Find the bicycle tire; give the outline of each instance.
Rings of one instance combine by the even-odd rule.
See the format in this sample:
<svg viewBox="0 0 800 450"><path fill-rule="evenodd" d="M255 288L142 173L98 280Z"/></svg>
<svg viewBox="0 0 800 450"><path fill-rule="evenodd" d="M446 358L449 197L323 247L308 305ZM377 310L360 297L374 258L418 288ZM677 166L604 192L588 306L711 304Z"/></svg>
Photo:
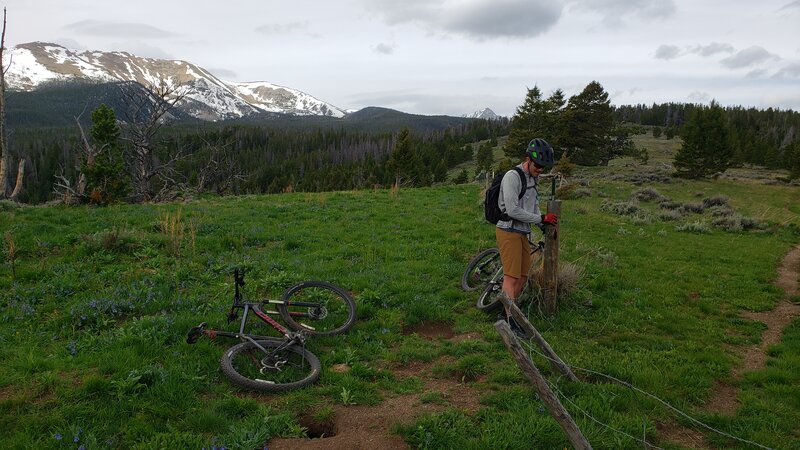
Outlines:
<svg viewBox="0 0 800 450"><path fill-rule="evenodd" d="M502 303L499 298L502 291L502 284L503 276L502 269L498 269L492 278L488 283L479 297L476 306L479 310L489 313L496 311L502 308Z"/></svg>
<svg viewBox="0 0 800 450"><path fill-rule="evenodd" d="M277 308L282 318L291 329L304 332L309 335L324 336L336 335L345 332L356 322L356 307L355 302L345 290L333 284L321 281L305 281L291 287L285 291ZM321 304L321 307L308 306L309 303Z"/></svg>
<svg viewBox="0 0 800 450"><path fill-rule="evenodd" d="M281 392L300 388L313 383L319 378L321 371L321 365L319 360L315 355L304 348L294 345L277 351L272 357L268 357L250 341L246 341L233 346L224 353L220 361L222 371L233 384L246 389L268 392ZM284 340L277 339L255 341L267 350L275 350L286 344ZM275 363L284 360L283 364Z"/></svg>
<svg viewBox="0 0 800 450"><path fill-rule="evenodd" d="M472 291L476 290L490 280L496 269L501 266L499 255L499 250L496 248L490 248L481 252L470 260L466 267L461 279L461 286L464 291ZM490 262L494 259L494 262Z"/></svg>

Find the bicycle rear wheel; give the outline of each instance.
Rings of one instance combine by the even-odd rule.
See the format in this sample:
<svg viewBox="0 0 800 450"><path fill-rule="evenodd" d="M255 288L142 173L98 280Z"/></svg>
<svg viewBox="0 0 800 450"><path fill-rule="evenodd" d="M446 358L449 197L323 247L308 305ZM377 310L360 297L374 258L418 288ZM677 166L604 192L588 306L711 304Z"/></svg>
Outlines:
<svg viewBox="0 0 800 450"><path fill-rule="evenodd" d="M305 281L291 287L283 294L282 302L276 306L283 319L290 328L312 335L328 336L338 334L347 330L354 324L356 317L356 310L355 303L351 296L341 288L330 283L319 281Z"/></svg>
<svg viewBox="0 0 800 450"><path fill-rule="evenodd" d="M464 291L472 291L484 286L491 278L495 271L502 266L499 255L499 251L496 247L485 250L474 257L467 265L461 280L461 286Z"/></svg>
<svg viewBox="0 0 800 450"><path fill-rule="evenodd" d="M259 348L251 341L243 342L232 347L223 354L220 363L222 371L232 383L244 388L266 392L280 392L300 388L315 382L320 376L321 366L317 357L305 349L278 339L256 341L266 352Z"/></svg>
<svg viewBox="0 0 800 450"><path fill-rule="evenodd" d="M478 299L476 307L480 310L489 313L498 310L503 307L499 297L502 293L503 273L501 268L494 273L492 278L488 283Z"/></svg>

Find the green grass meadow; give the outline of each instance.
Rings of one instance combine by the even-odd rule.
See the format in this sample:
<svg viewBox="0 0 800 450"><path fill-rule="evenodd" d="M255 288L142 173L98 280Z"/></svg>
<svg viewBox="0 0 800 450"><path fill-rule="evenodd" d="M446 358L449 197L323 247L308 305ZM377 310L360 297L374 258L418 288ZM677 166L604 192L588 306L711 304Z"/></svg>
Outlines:
<svg viewBox="0 0 800 450"><path fill-rule="evenodd" d="M417 393L441 403L447 400L423 391L420 378L394 376L392 367L414 361L437 362L435 376L463 380L480 393L481 406L476 412L451 408L442 413L421 415L414 424L395 428L413 448L565 448L568 441L519 370L492 326L495 319L473 308L477 295L459 290L460 273L472 255L494 244L493 228L483 220L480 186L469 184L412 189L212 198L177 204L120 205L104 208L0 205L0 236L4 239L0 283L0 442L4 448L242 448L262 448L271 437L304 435L297 417L306 410L326 411L338 404L378 405L385 396ZM708 181L660 180L642 183L635 174L656 172L659 159L644 167L623 159L608 167L579 170L584 196L562 202L560 257L584 269L578 289L562 302L555 318L530 317L558 354L571 365L616 377L660 398L710 426L772 448L800 449L800 321L789 325L780 344L770 347L766 368L732 380L738 347L759 343L764 325L738 316L741 311L770 311L785 295L771 283L786 252L800 241L800 192L797 187L739 178ZM289 285L307 279L327 280L352 291L359 308L357 325L343 336L311 339L308 346L322 361L323 375L312 387L284 394L258 394L237 389L222 376L217 362L231 341L185 343L186 330L204 320L218 329L233 328L224 319L232 297L232 269L247 268L247 297L278 296ZM657 427L664 424L694 425L656 400L591 373L575 370L587 382L571 383L553 373L544 359L531 351L538 366L564 396L562 400L594 448L643 448L642 437L663 448L681 448L664 440ZM681 205L719 196L751 226L743 230L714 225L713 211L666 215L655 201L630 202L632 194L647 187ZM708 413L704 407L718 379L740 387L739 409L732 417ZM458 342L423 339L405 331L427 320L450 323L455 333L479 333L481 339ZM700 428L712 448L753 448ZM636 203L636 213L622 215L610 210L614 203ZM346 374L326 370L336 363L352 367ZM254 333L276 334L253 322Z"/></svg>

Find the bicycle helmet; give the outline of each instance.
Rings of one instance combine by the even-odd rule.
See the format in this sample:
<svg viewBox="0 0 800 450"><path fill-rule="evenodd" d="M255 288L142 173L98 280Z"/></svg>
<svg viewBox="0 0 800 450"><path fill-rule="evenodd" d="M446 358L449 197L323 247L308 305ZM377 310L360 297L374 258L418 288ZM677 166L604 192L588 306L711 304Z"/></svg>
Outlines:
<svg viewBox="0 0 800 450"><path fill-rule="evenodd" d="M536 138L530 141L526 150L526 154L532 161L540 166L550 167L554 165L554 153L552 147L544 139Z"/></svg>

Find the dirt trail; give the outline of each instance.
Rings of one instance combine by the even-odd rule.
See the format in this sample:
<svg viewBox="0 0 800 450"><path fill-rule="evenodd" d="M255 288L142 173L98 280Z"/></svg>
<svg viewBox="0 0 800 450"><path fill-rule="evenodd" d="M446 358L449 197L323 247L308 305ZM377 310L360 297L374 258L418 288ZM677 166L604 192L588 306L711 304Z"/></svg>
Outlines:
<svg viewBox="0 0 800 450"><path fill-rule="evenodd" d="M759 370L765 367L767 359L766 351L769 346L780 342L784 330L792 321L800 316L800 305L791 303L791 299L800 293L800 246L796 246L786 255L780 267L774 284L785 291L785 297L772 311L758 312L744 312L740 316L764 323L767 327L759 344L746 347L731 347L742 357L742 363L732 369L732 380L738 380L744 372ZM724 415L734 415L738 407L739 388L729 383L717 381L710 397L706 404L706 410ZM702 433L697 430L685 428L675 423L670 423L659 426L659 432L665 440L690 448L705 449L709 448Z"/></svg>
<svg viewBox="0 0 800 450"><path fill-rule="evenodd" d="M798 286L800 278L800 246L796 246L787 254L778 270L778 276L774 283L785 291L785 297L772 311L756 312L745 312L740 315L746 318L764 323L767 327L759 344L737 349L742 359L741 365L734 367L732 371L732 379L737 380L746 372L759 370L765 367L767 359L766 351L769 346L779 343L784 330L792 321L800 316L800 306L791 302L791 298L797 296L800 291ZM738 407L738 399L739 389L727 383L718 382L705 408L710 411L725 415L733 415Z"/></svg>

